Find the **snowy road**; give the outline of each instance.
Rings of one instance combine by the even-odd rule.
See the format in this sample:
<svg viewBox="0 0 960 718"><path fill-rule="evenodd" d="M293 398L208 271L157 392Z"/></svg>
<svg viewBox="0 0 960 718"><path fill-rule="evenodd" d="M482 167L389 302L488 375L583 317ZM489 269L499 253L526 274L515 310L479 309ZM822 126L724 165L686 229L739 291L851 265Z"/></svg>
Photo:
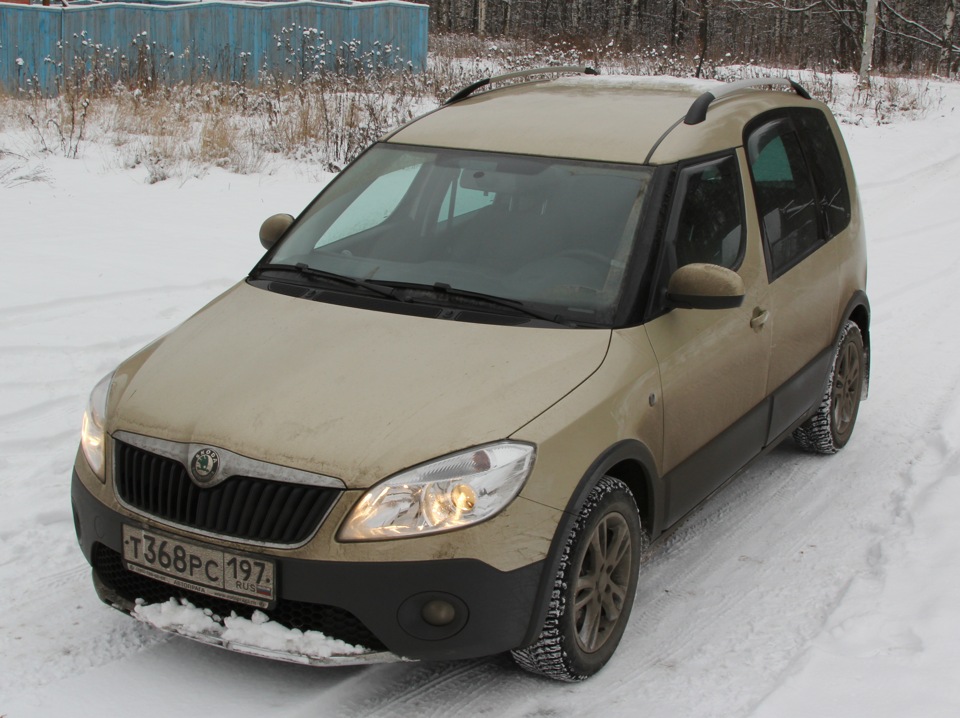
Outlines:
<svg viewBox="0 0 960 718"><path fill-rule="evenodd" d="M960 88L951 87L940 110L923 120L874 128L844 127L861 187L868 225L873 348L872 388L850 445L834 457L805 456L788 443L771 453L696 512L654 551L644 568L632 622L613 662L585 685L558 685L520 673L505 657L457 663L384 665L364 668L311 669L242 656L159 634L98 603L74 538L69 506L69 478L86 394L99 377L148 340L172 327L246 272L260 254L255 231L267 214L301 208L318 187L288 168L274 176L239 177L214 171L201 180L147 186L139 174L50 158L45 163L50 182L0 188L4 277L0 311L0 595L0 716L282 716L561 716L593 713L602 704L604 716L924 716L960 715L960 573L957 569L960 529L954 510L960 504L960 333L955 314L960 298Z"/></svg>

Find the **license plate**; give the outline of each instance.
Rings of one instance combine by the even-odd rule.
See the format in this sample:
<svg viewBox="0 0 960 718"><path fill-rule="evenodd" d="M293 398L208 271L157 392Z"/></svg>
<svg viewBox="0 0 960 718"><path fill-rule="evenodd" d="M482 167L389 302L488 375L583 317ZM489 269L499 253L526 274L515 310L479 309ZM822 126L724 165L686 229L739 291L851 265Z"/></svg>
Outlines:
<svg viewBox="0 0 960 718"><path fill-rule="evenodd" d="M184 589L265 609L271 607L275 598L275 563L269 559L244 555L200 545L151 531L124 525L122 534L124 564L128 570Z"/></svg>

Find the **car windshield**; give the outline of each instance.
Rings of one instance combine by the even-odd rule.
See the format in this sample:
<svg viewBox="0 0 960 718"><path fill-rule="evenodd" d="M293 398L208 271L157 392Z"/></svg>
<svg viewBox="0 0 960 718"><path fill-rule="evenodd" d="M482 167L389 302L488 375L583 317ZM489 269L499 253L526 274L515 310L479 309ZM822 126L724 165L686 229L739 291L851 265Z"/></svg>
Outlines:
<svg viewBox="0 0 960 718"><path fill-rule="evenodd" d="M604 325L612 320L622 289L642 204L653 170L643 167L380 143L371 148L333 182L308 209L260 268L291 265L314 277L330 273L391 289L406 301L450 301L471 294L516 304L530 311L584 325Z"/></svg>

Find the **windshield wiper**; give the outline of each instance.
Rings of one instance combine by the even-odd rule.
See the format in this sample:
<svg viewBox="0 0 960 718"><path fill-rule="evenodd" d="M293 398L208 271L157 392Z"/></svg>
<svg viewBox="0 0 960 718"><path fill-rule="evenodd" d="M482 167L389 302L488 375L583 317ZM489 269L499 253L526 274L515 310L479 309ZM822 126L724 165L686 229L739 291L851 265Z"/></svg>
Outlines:
<svg viewBox="0 0 960 718"><path fill-rule="evenodd" d="M561 315L535 309L520 301L452 287L448 284L440 282L429 284L384 280L368 280L377 284L395 288L426 292L442 296L447 296L467 299L480 304L492 305L509 309L532 318L539 319L552 323L570 326L580 323L563 318ZM407 302L415 299L411 297L406 297Z"/></svg>
<svg viewBox="0 0 960 718"><path fill-rule="evenodd" d="M394 300L405 302L409 300L397 295L393 289L375 284L365 279L342 275L312 267L301 262L294 265L284 264L266 264L257 268L257 272L266 270L294 272L306 277L323 279L341 283L354 287L358 287Z"/></svg>

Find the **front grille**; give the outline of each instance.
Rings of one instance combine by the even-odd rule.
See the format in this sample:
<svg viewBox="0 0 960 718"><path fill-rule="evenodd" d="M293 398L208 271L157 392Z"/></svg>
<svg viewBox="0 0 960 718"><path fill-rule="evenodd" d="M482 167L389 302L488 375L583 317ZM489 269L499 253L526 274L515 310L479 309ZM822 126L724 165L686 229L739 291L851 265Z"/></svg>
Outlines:
<svg viewBox="0 0 960 718"><path fill-rule="evenodd" d="M252 477L234 476L212 487L201 488L191 480L185 467L179 462L118 441L115 445L115 484L118 495L126 504L142 512L173 523L219 535L271 544L294 544L303 542L311 536L339 495L336 489L281 482Z"/></svg>
<svg viewBox="0 0 960 718"><path fill-rule="evenodd" d="M178 599L185 598L198 608L207 609L222 617L228 617L232 612L249 619L257 608L193 592L129 571L123 566L120 554L97 542L93 547L92 564L102 582L127 601L134 602L139 598L149 604L165 602L171 598ZM264 612L274 621L290 628L319 631L329 637L341 640L352 645L365 647L375 651L387 649L360 620L347 611L336 607L297 601L280 599L273 609Z"/></svg>

